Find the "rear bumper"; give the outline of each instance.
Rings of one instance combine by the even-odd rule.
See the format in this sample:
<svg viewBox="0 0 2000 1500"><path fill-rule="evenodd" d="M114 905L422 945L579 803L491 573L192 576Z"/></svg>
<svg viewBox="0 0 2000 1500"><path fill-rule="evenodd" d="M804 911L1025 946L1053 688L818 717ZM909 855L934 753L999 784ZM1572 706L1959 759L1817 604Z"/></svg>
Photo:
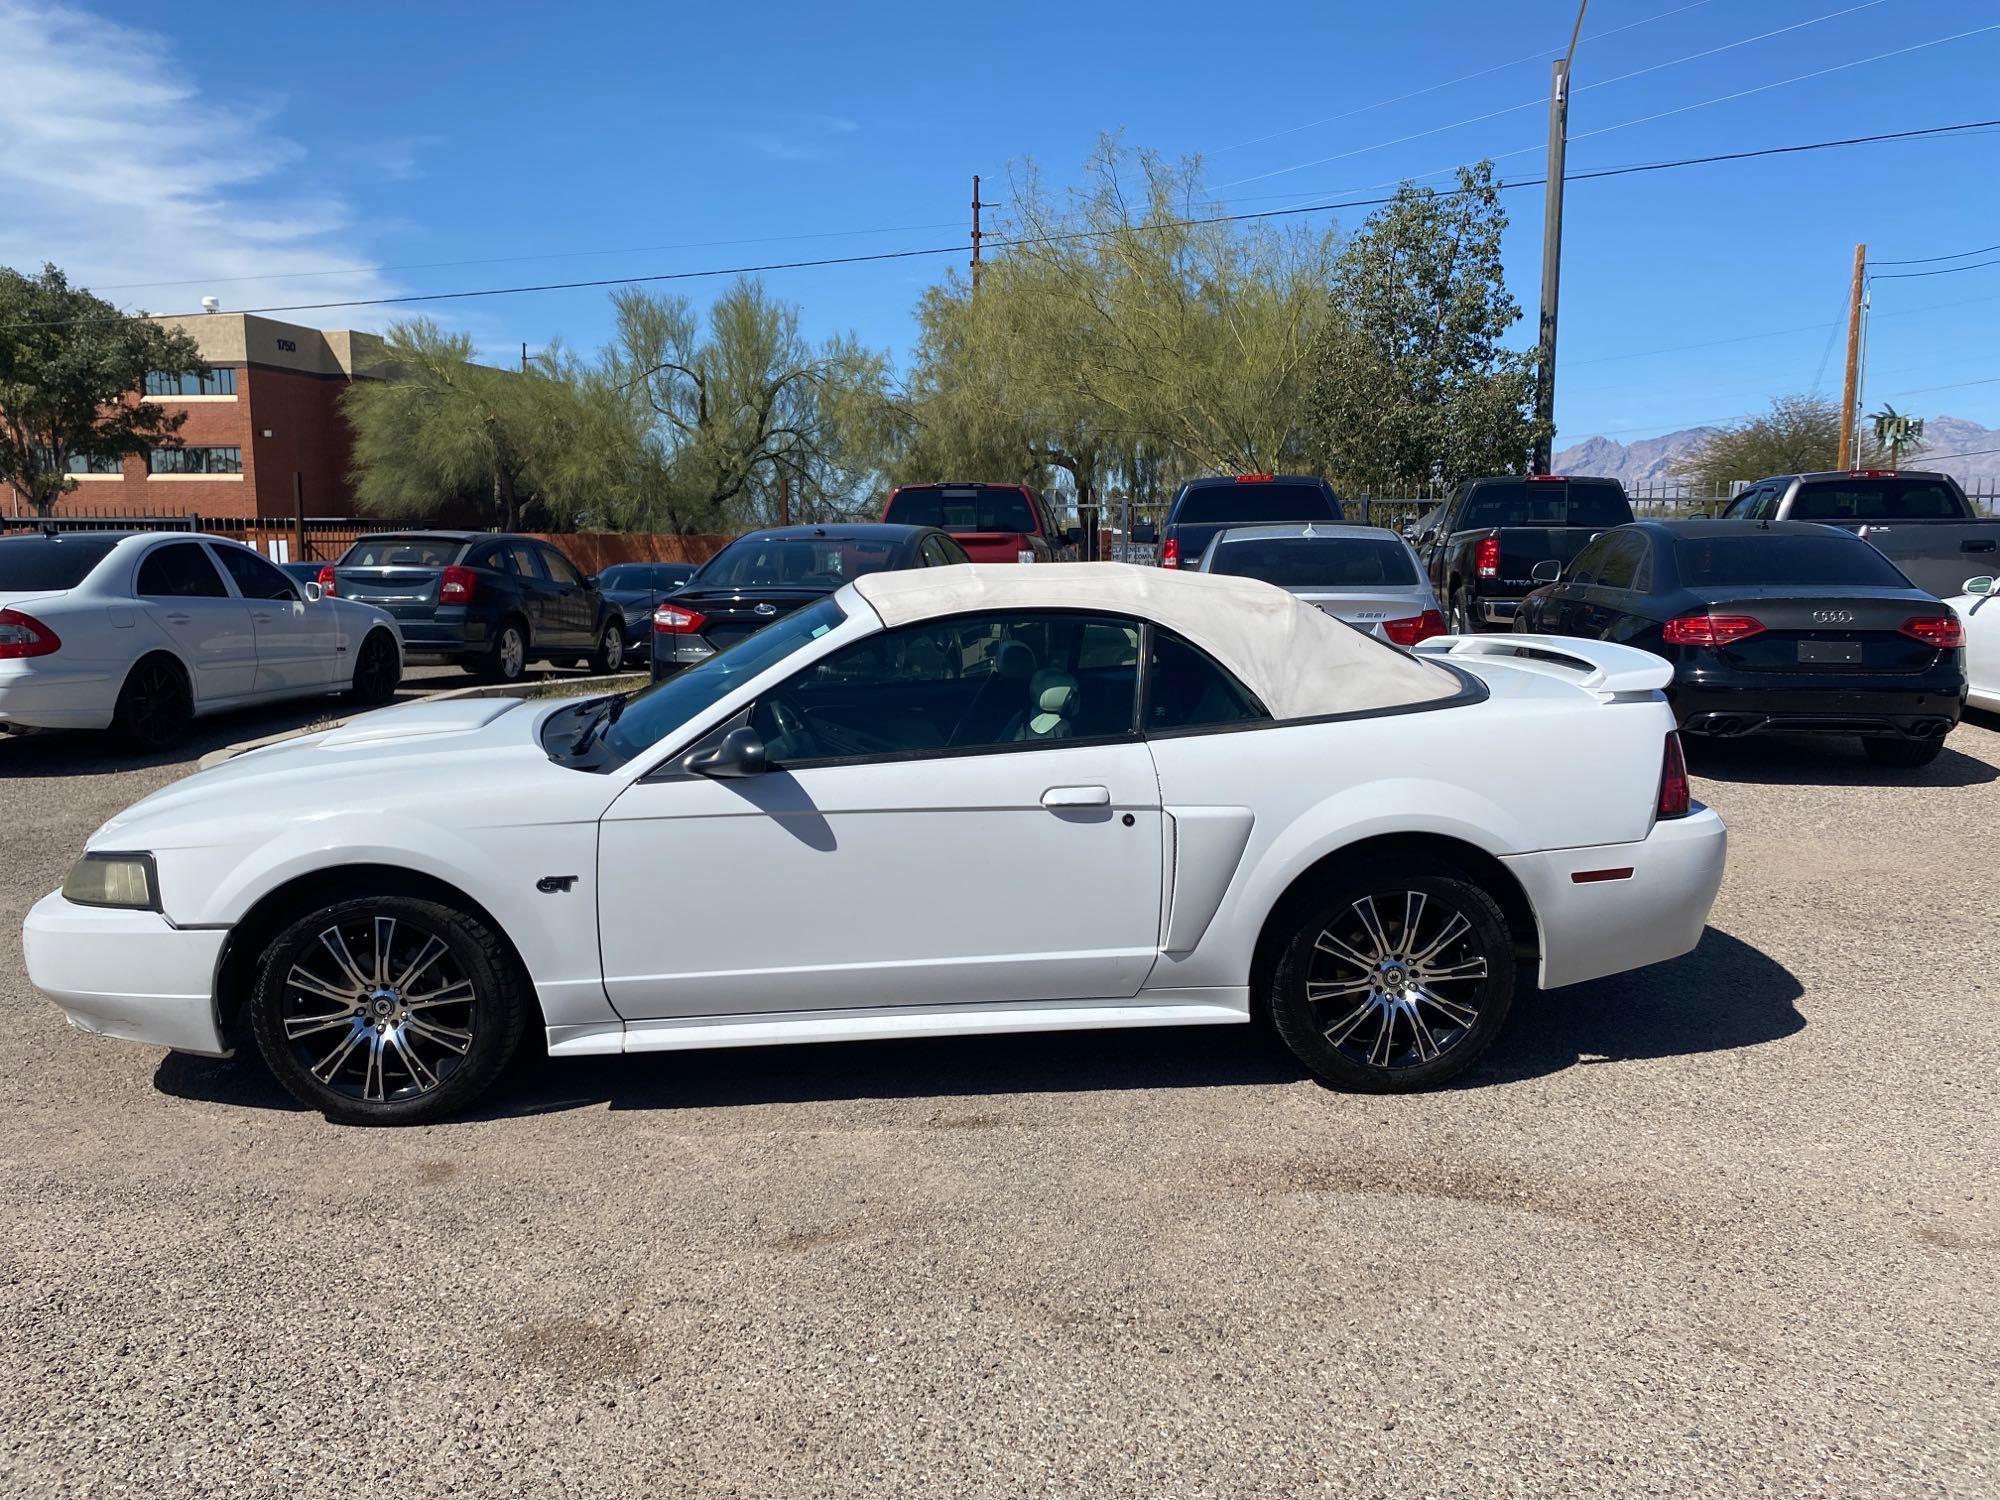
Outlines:
<svg viewBox="0 0 2000 1500"><path fill-rule="evenodd" d="M1479 616L1486 624L1511 625L1520 608L1521 599L1499 599L1479 598L1477 602Z"/></svg>
<svg viewBox="0 0 2000 1500"><path fill-rule="evenodd" d="M1728 737L1762 734L1800 734L1927 739L1942 738L1959 720L1966 700L1962 674L1916 674L1895 678L1840 677L1839 673L1813 677L1781 674L1735 674L1726 680L1678 678L1666 691L1680 726L1689 733Z"/></svg>
<svg viewBox="0 0 2000 1500"><path fill-rule="evenodd" d="M652 672L655 678L663 677L707 659L715 654L715 649L699 636L653 633L651 649Z"/></svg>
<svg viewBox="0 0 2000 1500"><path fill-rule="evenodd" d="M58 652L48 657L0 662L0 724L53 729L103 729L111 724L124 676L124 667L107 664L58 664Z"/></svg>
<svg viewBox="0 0 2000 1500"><path fill-rule="evenodd" d="M62 1009L72 1025L86 1032L213 1056L229 1055L216 1018L213 989L227 930L174 928L160 913L78 906L54 892L33 906L22 927L26 962L30 981Z"/></svg>
<svg viewBox="0 0 2000 1500"><path fill-rule="evenodd" d="M1536 913L1541 939L1540 987L1553 988L1638 968L1686 954L1698 943L1723 877L1727 839L1722 819L1711 808L1699 807L1687 817L1657 823L1645 840L1635 843L1556 850L1506 857L1502 861L1519 879ZM1577 874L1599 877L1579 882Z"/></svg>

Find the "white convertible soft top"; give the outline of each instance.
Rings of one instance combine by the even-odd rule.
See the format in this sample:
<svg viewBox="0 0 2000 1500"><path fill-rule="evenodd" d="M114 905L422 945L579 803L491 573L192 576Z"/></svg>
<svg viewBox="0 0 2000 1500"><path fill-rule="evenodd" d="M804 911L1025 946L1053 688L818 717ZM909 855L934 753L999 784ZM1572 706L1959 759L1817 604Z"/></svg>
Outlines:
<svg viewBox="0 0 2000 1500"><path fill-rule="evenodd" d="M1121 563L1063 563L1046 565L974 564L866 574L851 585L891 629L936 617L994 610L1081 609L1138 617L1173 630L1229 668L1279 720L1411 705L1436 700L1458 692L1460 680L1447 670L1378 641L1266 582L1235 576L1166 570Z"/></svg>

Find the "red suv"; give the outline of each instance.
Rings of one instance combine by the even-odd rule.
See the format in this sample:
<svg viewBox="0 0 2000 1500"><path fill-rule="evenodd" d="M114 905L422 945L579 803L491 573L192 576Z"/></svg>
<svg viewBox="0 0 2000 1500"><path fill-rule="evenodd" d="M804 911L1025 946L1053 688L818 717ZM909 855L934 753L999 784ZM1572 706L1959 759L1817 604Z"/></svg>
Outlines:
<svg viewBox="0 0 2000 1500"><path fill-rule="evenodd" d="M1044 499L1032 488L1016 484L947 483L900 486L891 492L882 519L889 523L943 528L953 536L972 562L1042 562L1076 559L1076 532L1058 530Z"/></svg>

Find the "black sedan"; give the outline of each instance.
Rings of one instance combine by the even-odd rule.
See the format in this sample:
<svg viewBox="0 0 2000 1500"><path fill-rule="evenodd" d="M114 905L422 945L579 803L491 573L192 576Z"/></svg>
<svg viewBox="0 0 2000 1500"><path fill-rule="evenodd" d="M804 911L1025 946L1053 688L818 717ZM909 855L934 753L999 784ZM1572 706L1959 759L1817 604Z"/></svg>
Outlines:
<svg viewBox="0 0 2000 1500"><path fill-rule="evenodd" d="M950 534L938 528L874 523L833 523L755 531L733 541L701 567L692 580L653 611L652 675L656 680L721 651L785 614L824 597L865 573L965 563L970 559Z"/></svg>
<svg viewBox="0 0 2000 1500"><path fill-rule="evenodd" d="M662 600L684 586L697 572L696 564L684 562L626 562L607 566L593 580L602 595L620 611L625 627L625 653L628 661L642 661L649 651L652 612Z"/></svg>
<svg viewBox="0 0 2000 1500"><path fill-rule="evenodd" d="M1718 738L1773 733L1861 737L1869 758L1881 764L1916 767L1933 759L1962 713L1966 690L1962 626L1950 608L1918 589L1870 544L1850 532L1809 523L1696 521L1634 523L1604 531L1549 585L1529 595L1515 621L1515 631L1598 638L1639 647L1672 661L1676 676L1667 693L1684 731ZM1534 571L1546 582L1557 565L1547 562Z"/></svg>

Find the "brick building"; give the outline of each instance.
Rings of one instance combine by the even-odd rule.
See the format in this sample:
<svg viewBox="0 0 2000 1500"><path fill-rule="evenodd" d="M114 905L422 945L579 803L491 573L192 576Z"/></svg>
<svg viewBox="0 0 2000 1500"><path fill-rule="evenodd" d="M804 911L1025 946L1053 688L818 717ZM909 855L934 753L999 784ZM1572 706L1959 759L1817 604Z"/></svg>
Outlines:
<svg viewBox="0 0 2000 1500"><path fill-rule="evenodd" d="M111 472L82 472L84 461L73 461L77 486L60 501L54 514L195 515L220 519L294 516L296 482L309 517L353 516L350 434L339 407L340 394L355 381L385 375L384 345L376 335L296 326L253 315L219 313L157 320L193 335L210 370L208 377L150 377L145 399L189 414L178 435L183 446L128 459ZM30 514L25 501L7 489L8 513Z"/></svg>

